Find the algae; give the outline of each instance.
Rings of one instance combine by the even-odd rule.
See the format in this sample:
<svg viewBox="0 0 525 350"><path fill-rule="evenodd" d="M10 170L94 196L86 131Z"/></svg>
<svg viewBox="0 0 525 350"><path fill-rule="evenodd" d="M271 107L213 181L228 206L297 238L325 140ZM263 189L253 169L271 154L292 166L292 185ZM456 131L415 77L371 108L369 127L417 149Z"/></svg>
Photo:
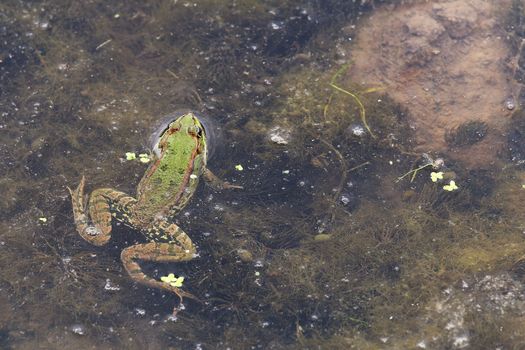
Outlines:
<svg viewBox="0 0 525 350"><path fill-rule="evenodd" d="M7 114L2 115L1 171L0 290L0 346L10 347L219 348L362 348L414 347L424 338L438 337L434 344L443 347L452 344L442 331L446 317L429 311L445 289L486 274L510 271L519 278L524 251L521 185L525 178L517 166L501 171L490 168L470 170L440 154L460 188L448 194L429 178L430 168L424 167L411 181L394 182L400 175L423 165L422 153L415 152L406 110L377 87L362 86L348 79L347 62L340 62L333 44L340 27L373 7L370 2L326 1L276 3L255 1L231 2L202 1L191 7L174 1L93 3L2 3L0 36L11 44L2 51L0 104ZM124 161L125 152L147 153L149 132L156 119L184 106L200 110L223 131L209 165L222 178L244 185L245 191L224 194L203 186L176 220L197 243L200 257L189 263L166 266L145 263L144 270L158 278L169 273L185 277L184 286L201 301L189 301L173 320L170 316L176 297L132 284L118 259L122 248L140 240L136 233L118 226L108 247L95 248L80 240L74 228L66 185L73 186L84 173L91 186L114 187L132 194L146 167L140 163ZM520 344L519 334L509 339L512 331L488 332L493 325L519 328L519 317L478 319L467 314L466 319L477 344ZM276 126L288 133L285 144L275 143L269 135ZM519 147L519 124L513 124L509 144ZM353 94L335 92L333 84ZM434 317L437 323L420 321ZM519 150L509 156L519 159Z"/></svg>

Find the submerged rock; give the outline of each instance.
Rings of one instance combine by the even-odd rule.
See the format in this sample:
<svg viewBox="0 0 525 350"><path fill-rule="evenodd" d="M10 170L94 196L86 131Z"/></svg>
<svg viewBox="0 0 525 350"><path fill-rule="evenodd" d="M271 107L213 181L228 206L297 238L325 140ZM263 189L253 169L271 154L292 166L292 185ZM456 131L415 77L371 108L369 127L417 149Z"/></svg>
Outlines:
<svg viewBox="0 0 525 350"><path fill-rule="evenodd" d="M439 48L433 45L445 31L443 25L431 17L429 13L418 12L408 18L404 26L405 29L409 35L406 39L405 46L405 55L407 59L407 63L422 66L429 62L432 58L434 56L440 52Z"/></svg>
<svg viewBox="0 0 525 350"><path fill-rule="evenodd" d="M270 129L268 135L269 139L273 142L281 145L285 145L289 143L291 138L291 134L290 130L282 128L283 127L277 126Z"/></svg>
<svg viewBox="0 0 525 350"><path fill-rule="evenodd" d="M380 86L394 101L403 105L407 110L415 137L416 150L424 152L449 152L444 135L447 131L474 118L487 124L491 131L484 140L469 148L448 155L456 161L461 161L469 168L496 162L501 151L501 134L510 111L502 108L509 96L513 94L512 71L505 68L502 62L510 60L511 50L503 39L506 34L498 23L500 5L488 0L448 1L437 0L416 2L395 7L395 11L388 7L378 8L364 23L352 43L348 45L347 52L352 61L347 79L368 86Z"/></svg>
<svg viewBox="0 0 525 350"><path fill-rule="evenodd" d="M85 335L86 333L86 328L84 325L80 324L74 324L70 326L69 329L72 333L79 335Z"/></svg>

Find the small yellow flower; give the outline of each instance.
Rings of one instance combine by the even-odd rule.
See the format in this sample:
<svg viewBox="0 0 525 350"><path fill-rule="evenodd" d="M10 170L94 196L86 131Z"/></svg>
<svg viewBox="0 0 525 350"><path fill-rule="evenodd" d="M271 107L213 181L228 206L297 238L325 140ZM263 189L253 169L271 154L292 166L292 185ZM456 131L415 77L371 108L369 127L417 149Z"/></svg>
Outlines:
<svg viewBox="0 0 525 350"><path fill-rule="evenodd" d="M436 182L443 179L443 172L431 172L431 174L430 174L432 182Z"/></svg>
<svg viewBox="0 0 525 350"><path fill-rule="evenodd" d="M236 170L239 171L243 171L243 166L241 164L237 164L235 167Z"/></svg>
<svg viewBox="0 0 525 350"><path fill-rule="evenodd" d="M456 181L451 180L449 184L450 185L447 185L443 186L443 189L447 191L453 191L458 189L458 187L455 182Z"/></svg>
<svg viewBox="0 0 525 350"><path fill-rule="evenodd" d="M131 160L135 160L136 158L136 154L133 152L126 152L125 154L126 160L130 161Z"/></svg>
<svg viewBox="0 0 525 350"><path fill-rule="evenodd" d="M161 281L169 284L174 287L178 287L176 288L182 287L183 281L184 281L184 277L174 277L176 276L172 273L171 273L166 276L162 276L161 279Z"/></svg>
<svg viewBox="0 0 525 350"><path fill-rule="evenodd" d="M143 163L149 163L151 160L149 154L148 154L142 153L144 154L139 154L139 161Z"/></svg>

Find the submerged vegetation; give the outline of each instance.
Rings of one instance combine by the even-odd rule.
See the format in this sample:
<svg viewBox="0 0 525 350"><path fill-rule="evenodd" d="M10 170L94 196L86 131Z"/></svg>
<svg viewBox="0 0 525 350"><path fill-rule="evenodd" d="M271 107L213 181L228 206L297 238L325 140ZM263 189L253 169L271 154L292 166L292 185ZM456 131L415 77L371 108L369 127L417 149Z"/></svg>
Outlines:
<svg viewBox="0 0 525 350"><path fill-rule="evenodd" d="M489 283L522 288L525 220L522 204L525 176L519 167L465 169L461 163L449 161L446 154L424 154L414 151L407 110L393 101L382 87L361 86L348 79L349 64L339 62L332 44L338 40L334 27L357 18L371 2L331 1L248 2L201 1L190 7L178 2L76 3L66 6L7 2L0 5L0 37L11 45L2 49L0 67L2 119L1 170L0 233L0 347L62 347L168 348L349 348L413 348L422 340L430 348L453 347L456 333L468 332L472 344L522 347L525 336L519 326L524 319L517 304L497 304L502 312L476 317L474 299L486 310L493 305L485 300L501 292ZM150 129L160 117L182 107L197 109L221 127L210 166L224 179L236 179L246 190L226 194L203 186L177 220L197 244L200 257L186 264L143 264L147 273L158 278L174 273L184 277L184 287L198 298L170 317L174 296L132 284L118 260L121 249L140 239L134 231L118 226L108 247L96 248L83 242L75 232L66 185L73 186L84 173L94 186L107 186L131 193L146 169L140 162L126 162L126 152L147 153ZM449 143L454 146L471 145L487 132L487 126L475 120L449 132ZM522 165L523 112L516 111L508 138L513 163ZM462 320L463 328L443 331L451 316ZM443 190L455 180L458 190Z"/></svg>

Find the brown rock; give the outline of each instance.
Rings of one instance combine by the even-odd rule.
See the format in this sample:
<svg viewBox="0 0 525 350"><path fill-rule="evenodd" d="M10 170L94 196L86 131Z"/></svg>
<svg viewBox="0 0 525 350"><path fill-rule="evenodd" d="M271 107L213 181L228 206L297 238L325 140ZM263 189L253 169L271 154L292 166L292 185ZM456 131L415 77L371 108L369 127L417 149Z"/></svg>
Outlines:
<svg viewBox="0 0 525 350"><path fill-rule="evenodd" d="M455 2L434 4L432 10L435 17L443 24L451 38L456 39L462 39L469 35L473 29L477 20L476 10L465 1L464 0L454 1Z"/></svg>

